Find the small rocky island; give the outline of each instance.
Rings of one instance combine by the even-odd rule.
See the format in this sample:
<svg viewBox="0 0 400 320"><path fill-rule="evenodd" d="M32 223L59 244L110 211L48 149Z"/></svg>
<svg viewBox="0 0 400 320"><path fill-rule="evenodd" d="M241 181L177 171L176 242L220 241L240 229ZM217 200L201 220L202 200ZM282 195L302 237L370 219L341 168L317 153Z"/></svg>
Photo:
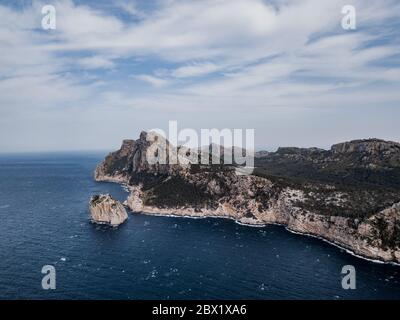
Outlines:
<svg viewBox="0 0 400 320"><path fill-rule="evenodd" d="M128 217L127 213L123 205L118 201L114 199L109 194L93 195L90 200L89 206L91 218L94 223L111 225L112 226L117 226L123 223Z"/></svg>
<svg viewBox="0 0 400 320"><path fill-rule="evenodd" d="M193 164L181 158L178 164L168 165L147 162L146 153L158 155L157 150L171 144L161 137L148 139L150 133L142 132L138 140L124 140L120 150L110 153L96 169L94 178L98 181L109 181L127 184L131 190L125 204L134 212L144 212L148 214L202 217L212 216L233 219L244 224L280 224L293 231L323 238L362 256L383 261L400 263L400 143L375 139L357 140L333 145L330 150L315 148L280 148L275 152L256 152L255 169L251 175L238 175L234 165L209 165Z"/></svg>

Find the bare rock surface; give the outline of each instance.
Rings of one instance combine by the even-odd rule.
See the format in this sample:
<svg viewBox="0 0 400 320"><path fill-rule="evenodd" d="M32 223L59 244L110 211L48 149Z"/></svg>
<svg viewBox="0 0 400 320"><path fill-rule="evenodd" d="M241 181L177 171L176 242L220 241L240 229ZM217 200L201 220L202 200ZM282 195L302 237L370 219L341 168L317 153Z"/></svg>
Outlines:
<svg viewBox="0 0 400 320"><path fill-rule="evenodd" d="M128 217L127 213L123 205L118 201L114 199L109 194L93 195L90 200L89 206L91 218L93 222L101 224L107 224L113 226L117 226L123 223Z"/></svg>

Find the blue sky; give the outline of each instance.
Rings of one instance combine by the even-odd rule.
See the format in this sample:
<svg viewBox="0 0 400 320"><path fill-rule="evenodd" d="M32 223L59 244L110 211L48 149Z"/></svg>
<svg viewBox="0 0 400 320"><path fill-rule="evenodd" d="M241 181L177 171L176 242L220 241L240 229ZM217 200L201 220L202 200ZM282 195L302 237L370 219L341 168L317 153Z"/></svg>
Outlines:
<svg viewBox="0 0 400 320"><path fill-rule="evenodd" d="M2 1L0 5L0 152L29 151L116 149L123 138L136 138L140 131L153 128L167 129L169 120L177 120L180 128L255 128L256 148L261 149L282 146L311 146L328 147L334 143L351 139L375 137L399 141L400 93L400 2L389 0L322 1L318 0L184 0L50 1ZM41 29L41 7L46 4L55 5L57 15L57 29L48 31ZM352 4L357 11L357 30L341 29L342 6Z"/></svg>

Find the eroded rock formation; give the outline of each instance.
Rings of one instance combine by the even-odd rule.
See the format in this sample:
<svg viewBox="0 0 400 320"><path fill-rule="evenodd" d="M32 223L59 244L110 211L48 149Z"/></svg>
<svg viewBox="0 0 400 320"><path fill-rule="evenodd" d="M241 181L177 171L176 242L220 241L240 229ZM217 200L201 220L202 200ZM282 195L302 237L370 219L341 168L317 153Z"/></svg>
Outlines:
<svg viewBox="0 0 400 320"><path fill-rule="evenodd" d="M124 141L121 149L111 154L97 167L95 175L97 181L114 181L128 184L131 193L125 203L132 211L153 214L203 217L210 216L229 218L248 224L261 224L276 223L284 225L290 230L324 238L363 256L384 261L400 262L400 181L398 181L400 152L399 144L375 139L354 141L336 145L331 150L290 148L281 148L276 152L257 153L256 169L253 175L237 175L234 166L188 164L181 159L178 164L170 165L149 162L146 153L154 154L158 148L169 143L163 139L148 139L146 133L142 133L140 139L133 141Z"/></svg>

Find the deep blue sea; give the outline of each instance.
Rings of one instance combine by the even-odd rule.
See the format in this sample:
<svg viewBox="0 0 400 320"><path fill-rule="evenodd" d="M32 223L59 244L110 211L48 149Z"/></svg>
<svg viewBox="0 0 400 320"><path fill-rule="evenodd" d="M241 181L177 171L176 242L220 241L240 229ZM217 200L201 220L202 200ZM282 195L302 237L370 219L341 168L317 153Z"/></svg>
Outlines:
<svg viewBox="0 0 400 320"><path fill-rule="evenodd" d="M355 257L336 247L317 239L290 233L280 226L257 228L239 225L232 221L221 219L193 219L149 216L138 214L130 214L128 222L116 229L92 224L89 219L88 202L91 194L108 192L121 201L128 195L118 184L94 182L92 175L95 167L105 154L61 154L0 155L0 299L400 299L400 267L374 263ZM341 270L344 265L353 265L356 270L356 290L344 290L341 286ZM44 265L53 265L56 270L56 290L43 290L41 286L42 275L41 270Z"/></svg>

